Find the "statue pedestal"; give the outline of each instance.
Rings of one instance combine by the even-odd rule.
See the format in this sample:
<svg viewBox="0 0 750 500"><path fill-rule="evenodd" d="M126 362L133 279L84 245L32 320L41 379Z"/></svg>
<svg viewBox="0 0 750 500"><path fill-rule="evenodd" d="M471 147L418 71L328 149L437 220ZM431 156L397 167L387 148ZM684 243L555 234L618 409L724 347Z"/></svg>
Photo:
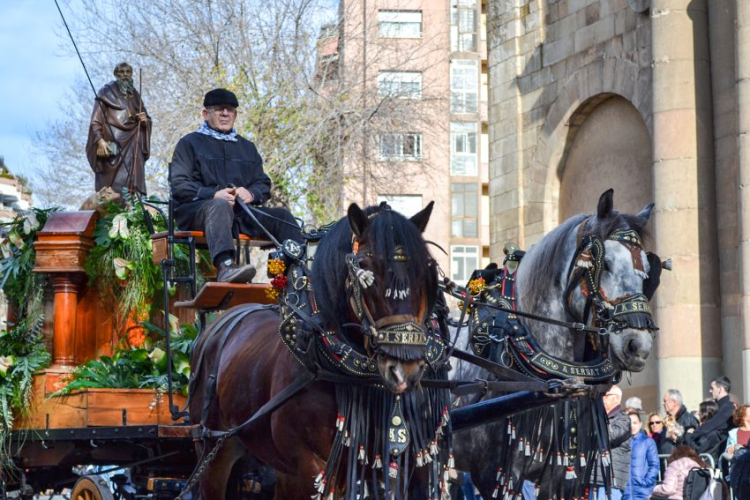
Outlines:
<svg viewBox="0 0 750 500"><path fill-rule="evenodd" d="M93 211L81 212L57 212L50 215L44 227L38 233L34 247L36 251L36 266L33 271L50 275L54 296L53 354L51 371L55 372L62 368L75 366L89 355L87 339L82 336L77 337L77 317L81 285L87 280L84 264L89 251L94 245L94 231L98 213ZM54 376L50 380L58 378Z"/></svg>

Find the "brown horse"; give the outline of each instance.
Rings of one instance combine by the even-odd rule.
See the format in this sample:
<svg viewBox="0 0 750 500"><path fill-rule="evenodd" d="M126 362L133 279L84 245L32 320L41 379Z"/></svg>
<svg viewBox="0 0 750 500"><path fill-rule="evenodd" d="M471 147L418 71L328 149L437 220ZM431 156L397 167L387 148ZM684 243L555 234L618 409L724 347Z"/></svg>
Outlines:
<svg viewBox="0 0 750 500"><path fill-rule="evenodd" d="M422 236L432 210L431 204L409 220L384 206L361 210L355 203L348 209L348 216L333 226L319 244L311 276L321 329L333 333L364 360L369 360L373 376L379 374L380 391L404 401L411 391L422 393L417 387L427 368L427 346L423 344L397 345L386 340L406 327L410 332L415 325L425 334L424 320L435 304L437 289L437 272ZM282 318L277 307L246 305L229 311L211 325L197 343L192 367L195 378L191 391L190 417L210 430L226 430L244 422L281 391L309 373L302 360L280 341ZM254 422L226 441L199 481L201 498L213 500L227 497L226 486L234 464L248 453L276 470L276 499L309 499L319 491L325 499L362 487L363 479L356 480L356 485L347 484L346 466L348 453L341 459L338 473L332 476L336 483L317 489L314 480L326 467L337 432L337 387L348 385L315 380L277 409ZM197 444L198 457L214 448L216 439L209 438ZM375 454L362 461L373 465ZM362 276L364 285L352 283ZM216 390L205 390L213 383ZM367 480L375 476L368 470Z"/></svg>

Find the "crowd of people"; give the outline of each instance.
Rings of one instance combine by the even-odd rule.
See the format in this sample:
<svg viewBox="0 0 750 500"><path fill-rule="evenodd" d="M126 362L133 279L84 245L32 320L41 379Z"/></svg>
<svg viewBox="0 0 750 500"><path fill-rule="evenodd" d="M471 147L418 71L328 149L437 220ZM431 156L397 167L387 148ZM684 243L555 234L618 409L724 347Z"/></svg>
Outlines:
<svg viewBox="0 0 750 500"><path fill-rule="evenodd" d="M682 499L684 485L690 471L695 468L720 468L724 475L735 488L735 498L750 498L750 491L745 491L739 481L731 481L732 475L745 476L750 456L745 454L750 444L750 405L742 404L731 392L731 383L727 377L721 376L710 383L711 398L701 403L697 411L689 411L679 390L670 388L663 396L663 412L648 413L644 426L642 404L639 398L630 398L621 405L622 390L614 385L604 396L604 406L608 413L614 475L614 482L611 496L612 500L627 499ZM622 439L622 428L629 423L630 437ZM592 496L600 489L599 485L592 485Z"/></svg>

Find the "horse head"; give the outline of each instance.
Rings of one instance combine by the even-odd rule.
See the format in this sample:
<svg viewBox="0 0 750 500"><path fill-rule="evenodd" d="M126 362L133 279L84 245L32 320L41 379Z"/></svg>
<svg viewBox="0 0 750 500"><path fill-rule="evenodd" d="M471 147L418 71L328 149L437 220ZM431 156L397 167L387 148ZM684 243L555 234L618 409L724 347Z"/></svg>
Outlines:
<svg viewBox="0 0 750 500"><path fill-rule="evenodd" d="M336 225L322 242L316 255L313 280L323 316L326 322L375 360L381 377L387 388L397 394L412 390L419 384L428 362L428 333L425 326L426 318L434 306L438 287L436 266L421 235L428 223L433 206L432 202L424 209L409 219L383 205L362 210L356 203L349 207L347 217Z"/></svg>
<svg viewBox="0 0 750 500"><path fill-rule="evenodd" d="M642 238L654 204L650 204L637 214L622 214L613 209L613 189L601 194L596 214L573 217L551 232L526 254L518 274L519 310L528 310L543 316L581 323L598 328L598 333L583 333L535 321L532 330L541 344L554 355L574 361L581 361L593 352L606 353L617 370L641 371L653 346L653 336L656 330L648 303L658 285L662 262L656 255L646 253Z"/></svg>

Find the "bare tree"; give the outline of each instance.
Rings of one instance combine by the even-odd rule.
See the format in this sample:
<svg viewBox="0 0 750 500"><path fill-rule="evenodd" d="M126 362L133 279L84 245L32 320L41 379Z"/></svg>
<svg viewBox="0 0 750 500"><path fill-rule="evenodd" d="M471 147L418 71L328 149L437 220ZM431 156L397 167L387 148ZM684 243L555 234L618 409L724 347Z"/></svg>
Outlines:
<svg viewBox="0 0 750 500"><path fill-rule="evenodd" d="M333 71L319 59L321 27L332 22L335 27L349 25L343 19L351 13L333 0L273 0L81 0L82 8L69 21L96 87L110 80L113 65L125 59L135 68L136 81L154 123L151 158L146 166L149 193L165 197L168 192L167 167L178 139L198 127L204 92L220 86L235 91L240 101L237 130L257 144L274 184L274 202L289 205L297 212L324 223L341 211L341 187L353 176L343 168L348 156L373 154L371 139L380 130L401 130L424 118L406 100L377 94L377 75L364 75L364 67ZM36 144L45 161L43 179L35 179L35 190L47 204L74 205L94 189L83 146L93 102L92 89L78 83L64 105L67 118L39 132ZM392 57L394 68L420 56L413 50L407 53L384 49L377 57ZM371 169L366 175L376 181L382 169ZM373 25L361 26L362 33L375 29ZM423 100L431 98L423 92Z"/></svg>

